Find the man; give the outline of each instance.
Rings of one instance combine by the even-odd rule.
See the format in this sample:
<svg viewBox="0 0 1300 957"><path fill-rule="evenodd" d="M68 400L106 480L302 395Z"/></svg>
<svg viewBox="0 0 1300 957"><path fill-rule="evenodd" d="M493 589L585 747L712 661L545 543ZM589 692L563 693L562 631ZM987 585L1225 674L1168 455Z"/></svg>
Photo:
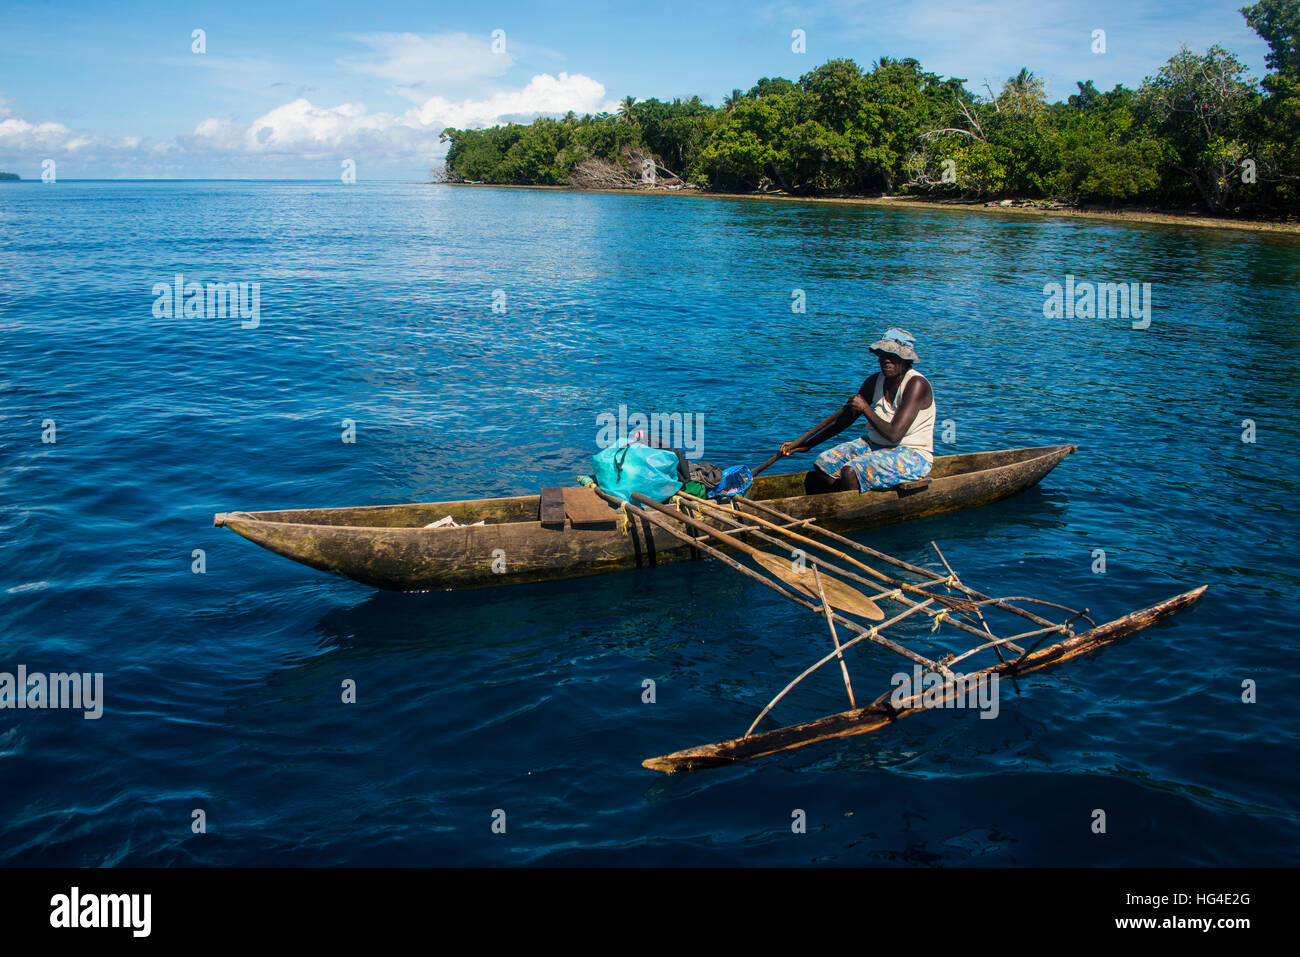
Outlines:
<svg viewBox="0 0 1300 957"><path fill-rule="evenodd" d="M837 445L821 454L804 479L807 494L852 490L882 489L929 475L933 462L933 431L937 411L929 381L911 368L918 361L914 337L900 328L891 328L869 348L879 361L880 371L870 376L839 413L801 446L792 441L781 444L781 455L807 451L846 430L862 414L870 427L865 437Z"/></svg>

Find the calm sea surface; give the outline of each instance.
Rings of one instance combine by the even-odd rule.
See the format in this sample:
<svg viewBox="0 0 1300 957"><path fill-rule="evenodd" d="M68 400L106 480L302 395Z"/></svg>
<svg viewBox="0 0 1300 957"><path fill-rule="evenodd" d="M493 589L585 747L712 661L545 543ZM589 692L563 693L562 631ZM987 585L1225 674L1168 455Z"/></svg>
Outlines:
<svg viewBox="0 0 1300 957"><path fill-rule="evenodd" d="M1241 231L986 214L672 196L594 195L413 185L73 182L0 184L0 672L103 672L104 714L0 709L0 863L13 865L570 864L992 865L1293 864L1300 843L1296 610L1300 240ZM875 365L866 348L891 323L912 330L954 440L939 453L1068 442L1080 445L1039 488L994 506L860 536L899 557L933 566L932 539L972 586L1088 606L1101 621L1210 582L1204 603L1167 624L1060 668L1004 684L998 720L952 711L915 716L891 729L721 770L668 777L641 768L643 758L741 734L770 695L827 649L816 619L713 562L462 594L386 594L291 563L211 524L214 511L367 504L532 493L588 470L602 410L702 413L707 460L755 465L841 404ZM1151 283L1151 327L1136 331L1127 318L1044 318L1043 285L1075 280ZM153 285L186 280L260 283L260 326L244 330L238 318L156 318ZM838 674L828 670L774 712L786 724L843 708ZM899 668L885 653L865 649L850 659L860 696L875 696ZM806 812L807 834L791 833L794 810ZM1093 810L1106 811L1107 833L1092 833ZM806 294L807 314L791 313L794 289Z"/></svg>

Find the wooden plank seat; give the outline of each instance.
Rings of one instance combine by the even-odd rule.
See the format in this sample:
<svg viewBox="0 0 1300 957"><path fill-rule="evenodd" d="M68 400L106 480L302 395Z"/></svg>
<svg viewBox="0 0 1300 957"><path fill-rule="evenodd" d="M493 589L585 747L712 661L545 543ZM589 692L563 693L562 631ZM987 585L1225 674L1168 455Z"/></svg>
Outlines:
<svg viewBox="0 0 1300 957"><path fill-rule="evenodd" d="M548 487L541 490L539 498L539 522L544 528L557 529L571 528L593 530L613 530L617 528L618 513L597 496L593 489L579 486L571 487Z"/></svg>
<svg viewBox="0 0 1300 957"><path fill-rule="evenodd" d="M544 527L564 529L565 524L565 510L564 489L559 487L548 487L541 490L539 498L539 521Z"/></svg>
<svg viewBox="0 0 1300 957"><path fill-rule="evenodd" d="M576 486L562 488L564 511L574 528L606 530L611 530L617 527L618 513L599 497L591 487Z"/></svg>

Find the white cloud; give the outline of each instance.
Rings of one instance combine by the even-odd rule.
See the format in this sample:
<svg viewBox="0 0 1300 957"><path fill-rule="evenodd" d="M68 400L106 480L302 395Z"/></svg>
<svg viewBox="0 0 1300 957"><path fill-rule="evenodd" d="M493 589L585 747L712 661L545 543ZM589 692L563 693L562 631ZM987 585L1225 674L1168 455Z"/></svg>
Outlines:
<svg viewBox="0 0 1300 957"><path fill-rule="evenodd" d="M344 103L334 107L318 107L301 97L275 108L247 125L231 119L208 118L198 124L193 135L212 148L229 151L280 152L299 150L315 151L343 146L360 134L383 130L394 126L394 116L385 113L368 114L363 104Z"/></svg>
<svg viewBox="0 0 1300 957"><path fill-rule="evenodd" d="M531 117L542 114L562 114L571 110L579 114L617 110L617 103L605 100L605 86L582 74L560 73L557 77L547 74L535 75L522 90L499 92L483 100L463 100L457 103L438 96L432 97L407 115L415 114L422 123L458 127L469 127L494 124L506 118Z"/></svg>
<svg viewBox="0 0 1300 957"><path fill-rule="evenodd" d="M303 96L280 106L245 125L230 119L208 118L197 125L192 137L211 149L255 153L261 152L317 154L321 151L358 147L442 153L437 137L446 126L469 127L494 124L509 118L531 118L545 114L582 113L616 109L616 104L605 99L605 86L585 75L561 73L557 76L538 74L521 90L498 92L485 99L452 101L438 95L401 113L369 112L362 103L346 103L331 107L316 106Z"/></svg>
<svg viewBox="0 0 1300 957"><path fill-rule="evenodd" d="M189 133L161 141L147 141L137 135L115 139L80 133L58 122L32 123L12 114L9 103L0 96L0 168L10 157L28 161L34 156L59 158L74 152L86 170L97 164L119 175L183 174L189 168L220 176L223 168L269 172L300 160L312 163L351 156L370 168L423 170L446 153L446 144L438 142L441 131L449 126L469 128L509 121L527 121L540 115L615 111L617 104L606 99L605 86L585 74L536 74L523 88L500 91L481 98L450 99L437 95L400 112L371 112L359 101L322 107L301 96L276 107L249 122L233 117L206 117Z"/></svg>
<svg viewBox="0 0 1300 957"><path fill-rule="evenodd" d="M76 133L62 123L52 122L33 123L13 114L9 101L0 94L0 149L17 153L29 153L74 152L97 143L108 144L112 142L102 138Z"/></svg>
<svg viewBox="0 0 1300 957"><path fill-rule="evenodd" d="M371 59L344 58L339 61L355 71L394 81L392 92L418 103L427 98L434 89L445 89L465 82L503 75L515 62L509 51L492 53L490 37L463 33L428 35L408 33L369 33L354 37L369 47L376 56Z"/></svg>
<svg viewBox="0 0 1300 957"><path fill-rule="evenodd" d="M438 137L446 127L477 128L504 122L527 122L538 116L617 110L601 83L581 73L536 73L522 86L499 79L518 66L517 56L563 59L559 54L509 40L505 52L494 53L490 34L450 33L373 32L353 36L364 52L335 62L358 75L388 82L387 95L397 97L395 110L370 112L357 90L333 95L333 103L313 102L314 89L297 78L291 84L278 65L258 57L182 56L166 58L167 65L204 69L217 87L241 90L265 109L264 93L284 86L285 101L249 121L246 114L207 115L189 131L165 138L126 135L116 139L78 131L60 122L42 122L16 114L12 103L0 95L0 163L30 163L34 156L76 158L81 169L99 168L114 175L186 174L222 175L221 171L309 169L343 155L383 168L423 170L446 153ZM352 82L371 85L355 76Z"/></svg>

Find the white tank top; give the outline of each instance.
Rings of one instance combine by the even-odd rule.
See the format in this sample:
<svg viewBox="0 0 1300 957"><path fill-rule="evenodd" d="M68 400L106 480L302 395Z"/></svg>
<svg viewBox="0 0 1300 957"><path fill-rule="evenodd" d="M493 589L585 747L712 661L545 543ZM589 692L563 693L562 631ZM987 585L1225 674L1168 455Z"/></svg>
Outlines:
<svg viewBox="0 0 1300 957"><path fill-rule="evenodd" d="M867 437L872 444L888 447L900 447L913 448L933 461L933 433L936 417L936 405L932 398L928 408L920 409L907 432L895 446L877 433L874 428L869 428ZM913 377L924 379L917 371L909 369L904 376L895 395L895 402L889 402L884 396L884 374L877 374L872 401L872 408L885 422L891 422L897 410L897 405Z"/></svg>

